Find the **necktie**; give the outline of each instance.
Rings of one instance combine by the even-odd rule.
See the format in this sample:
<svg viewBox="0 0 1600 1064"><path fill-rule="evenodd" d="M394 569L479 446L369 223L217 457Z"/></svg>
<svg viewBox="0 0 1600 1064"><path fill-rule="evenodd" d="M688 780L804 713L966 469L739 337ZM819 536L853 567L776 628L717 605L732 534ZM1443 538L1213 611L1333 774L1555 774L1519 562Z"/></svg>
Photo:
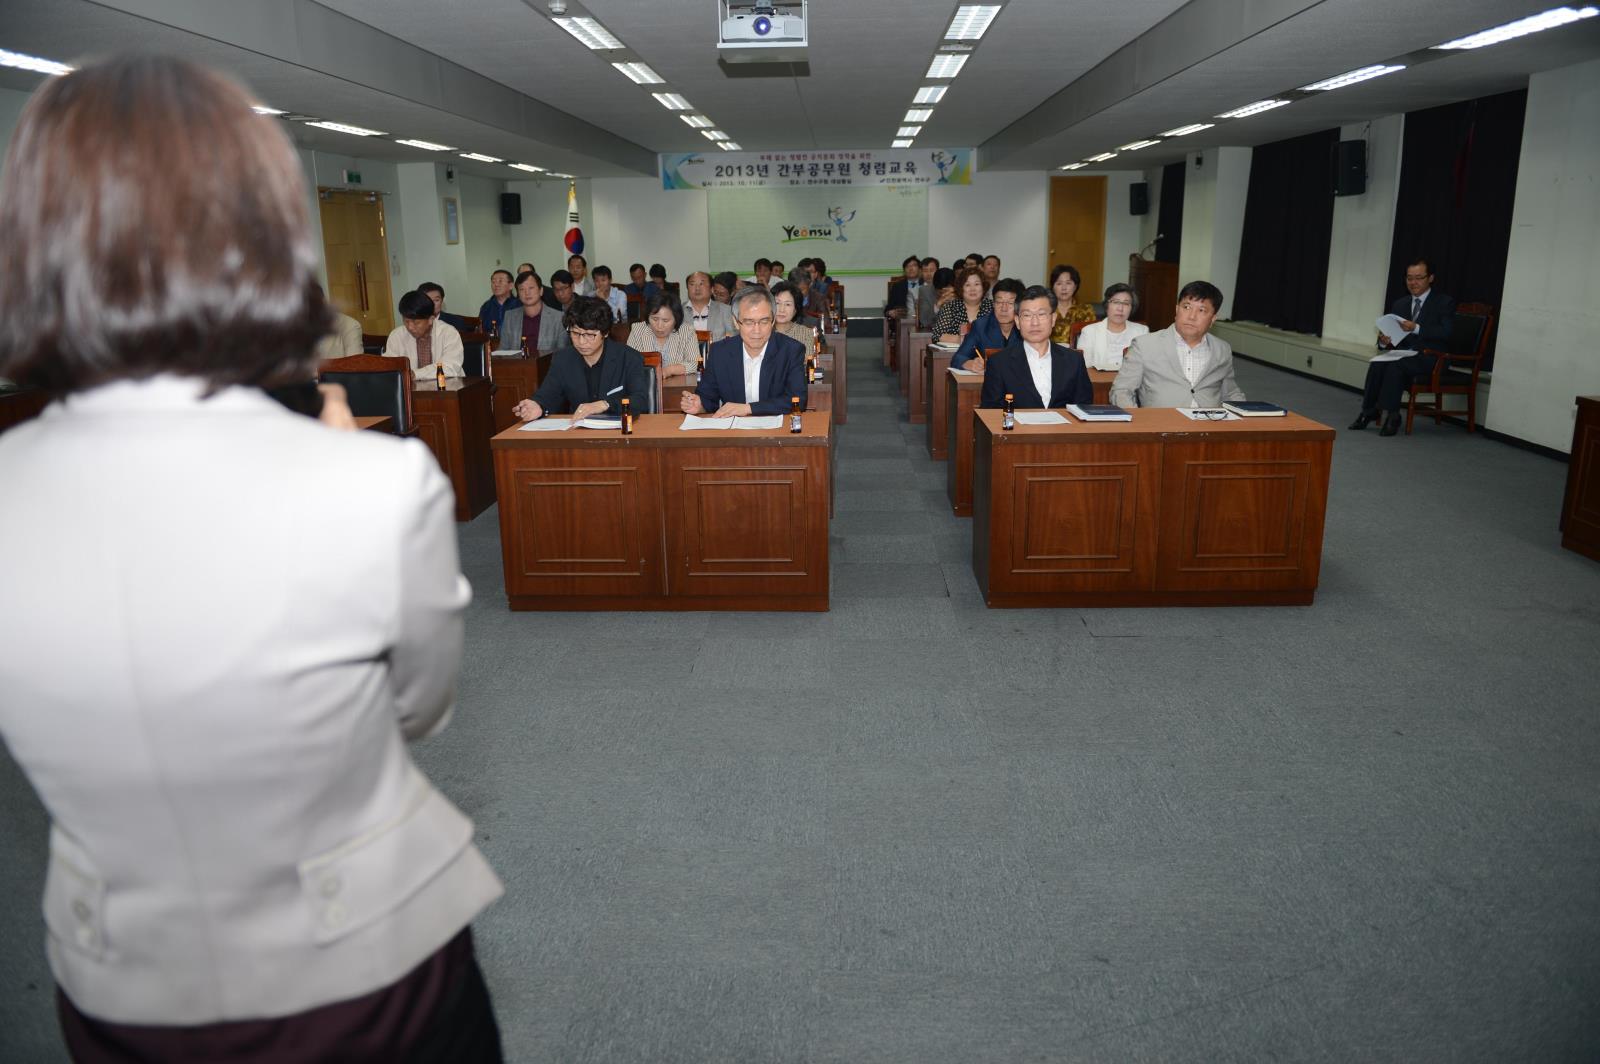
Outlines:
<svg viewBox="0 0 1600 1064"><path fill-rule="evenodd" d="M1420 307L1422 303L1421 297L1414 297L1413 302L1410 319L1415 322L1420 311Z"/></svg>

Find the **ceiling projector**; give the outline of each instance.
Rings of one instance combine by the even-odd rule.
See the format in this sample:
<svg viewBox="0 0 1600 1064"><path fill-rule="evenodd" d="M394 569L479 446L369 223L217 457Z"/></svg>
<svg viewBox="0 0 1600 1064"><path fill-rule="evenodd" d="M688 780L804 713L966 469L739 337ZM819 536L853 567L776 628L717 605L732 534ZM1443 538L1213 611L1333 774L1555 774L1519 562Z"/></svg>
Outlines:
<svg viewBox="0 0 1600 1064"><path fill-rule="evenodd" d="M772 0L718 0L719 14L718 56L731 63L793 63L805 61L808 42L808 2L778 4Z"/></svg>

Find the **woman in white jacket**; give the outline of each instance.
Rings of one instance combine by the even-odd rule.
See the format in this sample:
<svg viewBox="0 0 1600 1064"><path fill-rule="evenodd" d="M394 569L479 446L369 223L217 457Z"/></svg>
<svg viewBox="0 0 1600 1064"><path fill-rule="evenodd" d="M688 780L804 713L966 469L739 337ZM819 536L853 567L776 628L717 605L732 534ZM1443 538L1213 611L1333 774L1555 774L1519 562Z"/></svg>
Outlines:
<svg viewBox="0 0 1600 1064"><path fill-rule="evenodd" d="M184 60L131 55L98 62L40 86L24 110L0 176L0 373L57 396L39 418L0 435L0 617L0 733L52 819L43 911L67 1049L77 1061L499 1061L499 1036L468 926L502 889L472 841L473 826L415 767L405 743L441 730L450 715L469 588L459 571L449 485L421 442L337 430L275 404L262 389L310 377L313 347L333 321L317 287L303 175L288 140L235 83Z"/></svg>
<svg viewBox="0 0 1600 1064"><path fill-rule="evenodd" d="M1127 320L1137 308L1137 298L1130 285L1118 283L1105 290L1106 317L1087 326L1080 331L1078 345L1089 368L1110 371L1120 370L1126 350L1136 337L1150 332L1146 325Z"/></svg>

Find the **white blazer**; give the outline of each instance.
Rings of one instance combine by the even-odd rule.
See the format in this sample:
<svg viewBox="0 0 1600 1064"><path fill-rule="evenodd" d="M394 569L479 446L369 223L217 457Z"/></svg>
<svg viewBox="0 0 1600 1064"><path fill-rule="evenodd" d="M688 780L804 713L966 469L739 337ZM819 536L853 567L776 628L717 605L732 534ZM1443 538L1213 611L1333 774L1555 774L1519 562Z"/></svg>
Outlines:
<svg viewBox="0 0 1600 1064"><path fill-rule="evenodd" d="M1106 371L1115 371L1121 368L1125 349L1136 338L1149 332L1148 326L1135 322L1127 322L1122 333L1114 337L1106 327L1106 322L1102 319L1086 326L1080 331L1077 346L1082 352L1088 368Z"/></svg>
<svg viewBox="0 0 1600 1064"><path fill-rule="evenodd" d="M416 340L403 325L392 330L386 342L383 355L405 357L410 361L416 380L432 379L437 373L437 364L443 364L447 377L464 377L464 351L461 335L454 327L435 316L431 325L432 361L427 367L418 367L418 354Z"/></svg>
<svg viewBox="0 0 1600 1064"><path fill-rule="evenodd" d="M499 882L472 843L473 825L412 764L405 742L441 730L450 714L470 587L459 573L451 487L422 443L371 432L334 432L251 389L231 388L202 400L198 382L165 376L111 384L68 399L0 437L0 617L0 733L53 820L43 905L49 960L59 986L84 1013L125 1024L187 1025L288 1015L390 986L453 937L502 892Z"/></svg>

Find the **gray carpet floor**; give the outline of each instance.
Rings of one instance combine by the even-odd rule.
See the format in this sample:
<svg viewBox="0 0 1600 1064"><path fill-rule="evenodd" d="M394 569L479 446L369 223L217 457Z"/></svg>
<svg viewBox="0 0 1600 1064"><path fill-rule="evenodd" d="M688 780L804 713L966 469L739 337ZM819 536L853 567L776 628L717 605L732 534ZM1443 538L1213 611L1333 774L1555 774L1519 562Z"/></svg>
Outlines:
<svg viewBox="0 0 1600 1064"><path fill-rule="evenodd" d="M1335 450L1321 589L1312 608L986 611L970 570L971 522L949 515L942 465L929 461L870 340L851 343L851 425L841 430L829 614L512 614L505 609L495 511L461 528L463 567L476 587L455 725L414 752L435 781L478 822L478 842L509 888L475 928L511 1060L564 1062L1481 1061L1600 1060L1600 565L1559 549L1556 525L1566 467L1547 458L1427 423L1411 439L1341 432ZM0 1061L60 1060L36 898L42 881L45 818L14 765L0 757ZM1354 394L1243 362L1241 386L1342 429L1357 410Z"/></svg>

